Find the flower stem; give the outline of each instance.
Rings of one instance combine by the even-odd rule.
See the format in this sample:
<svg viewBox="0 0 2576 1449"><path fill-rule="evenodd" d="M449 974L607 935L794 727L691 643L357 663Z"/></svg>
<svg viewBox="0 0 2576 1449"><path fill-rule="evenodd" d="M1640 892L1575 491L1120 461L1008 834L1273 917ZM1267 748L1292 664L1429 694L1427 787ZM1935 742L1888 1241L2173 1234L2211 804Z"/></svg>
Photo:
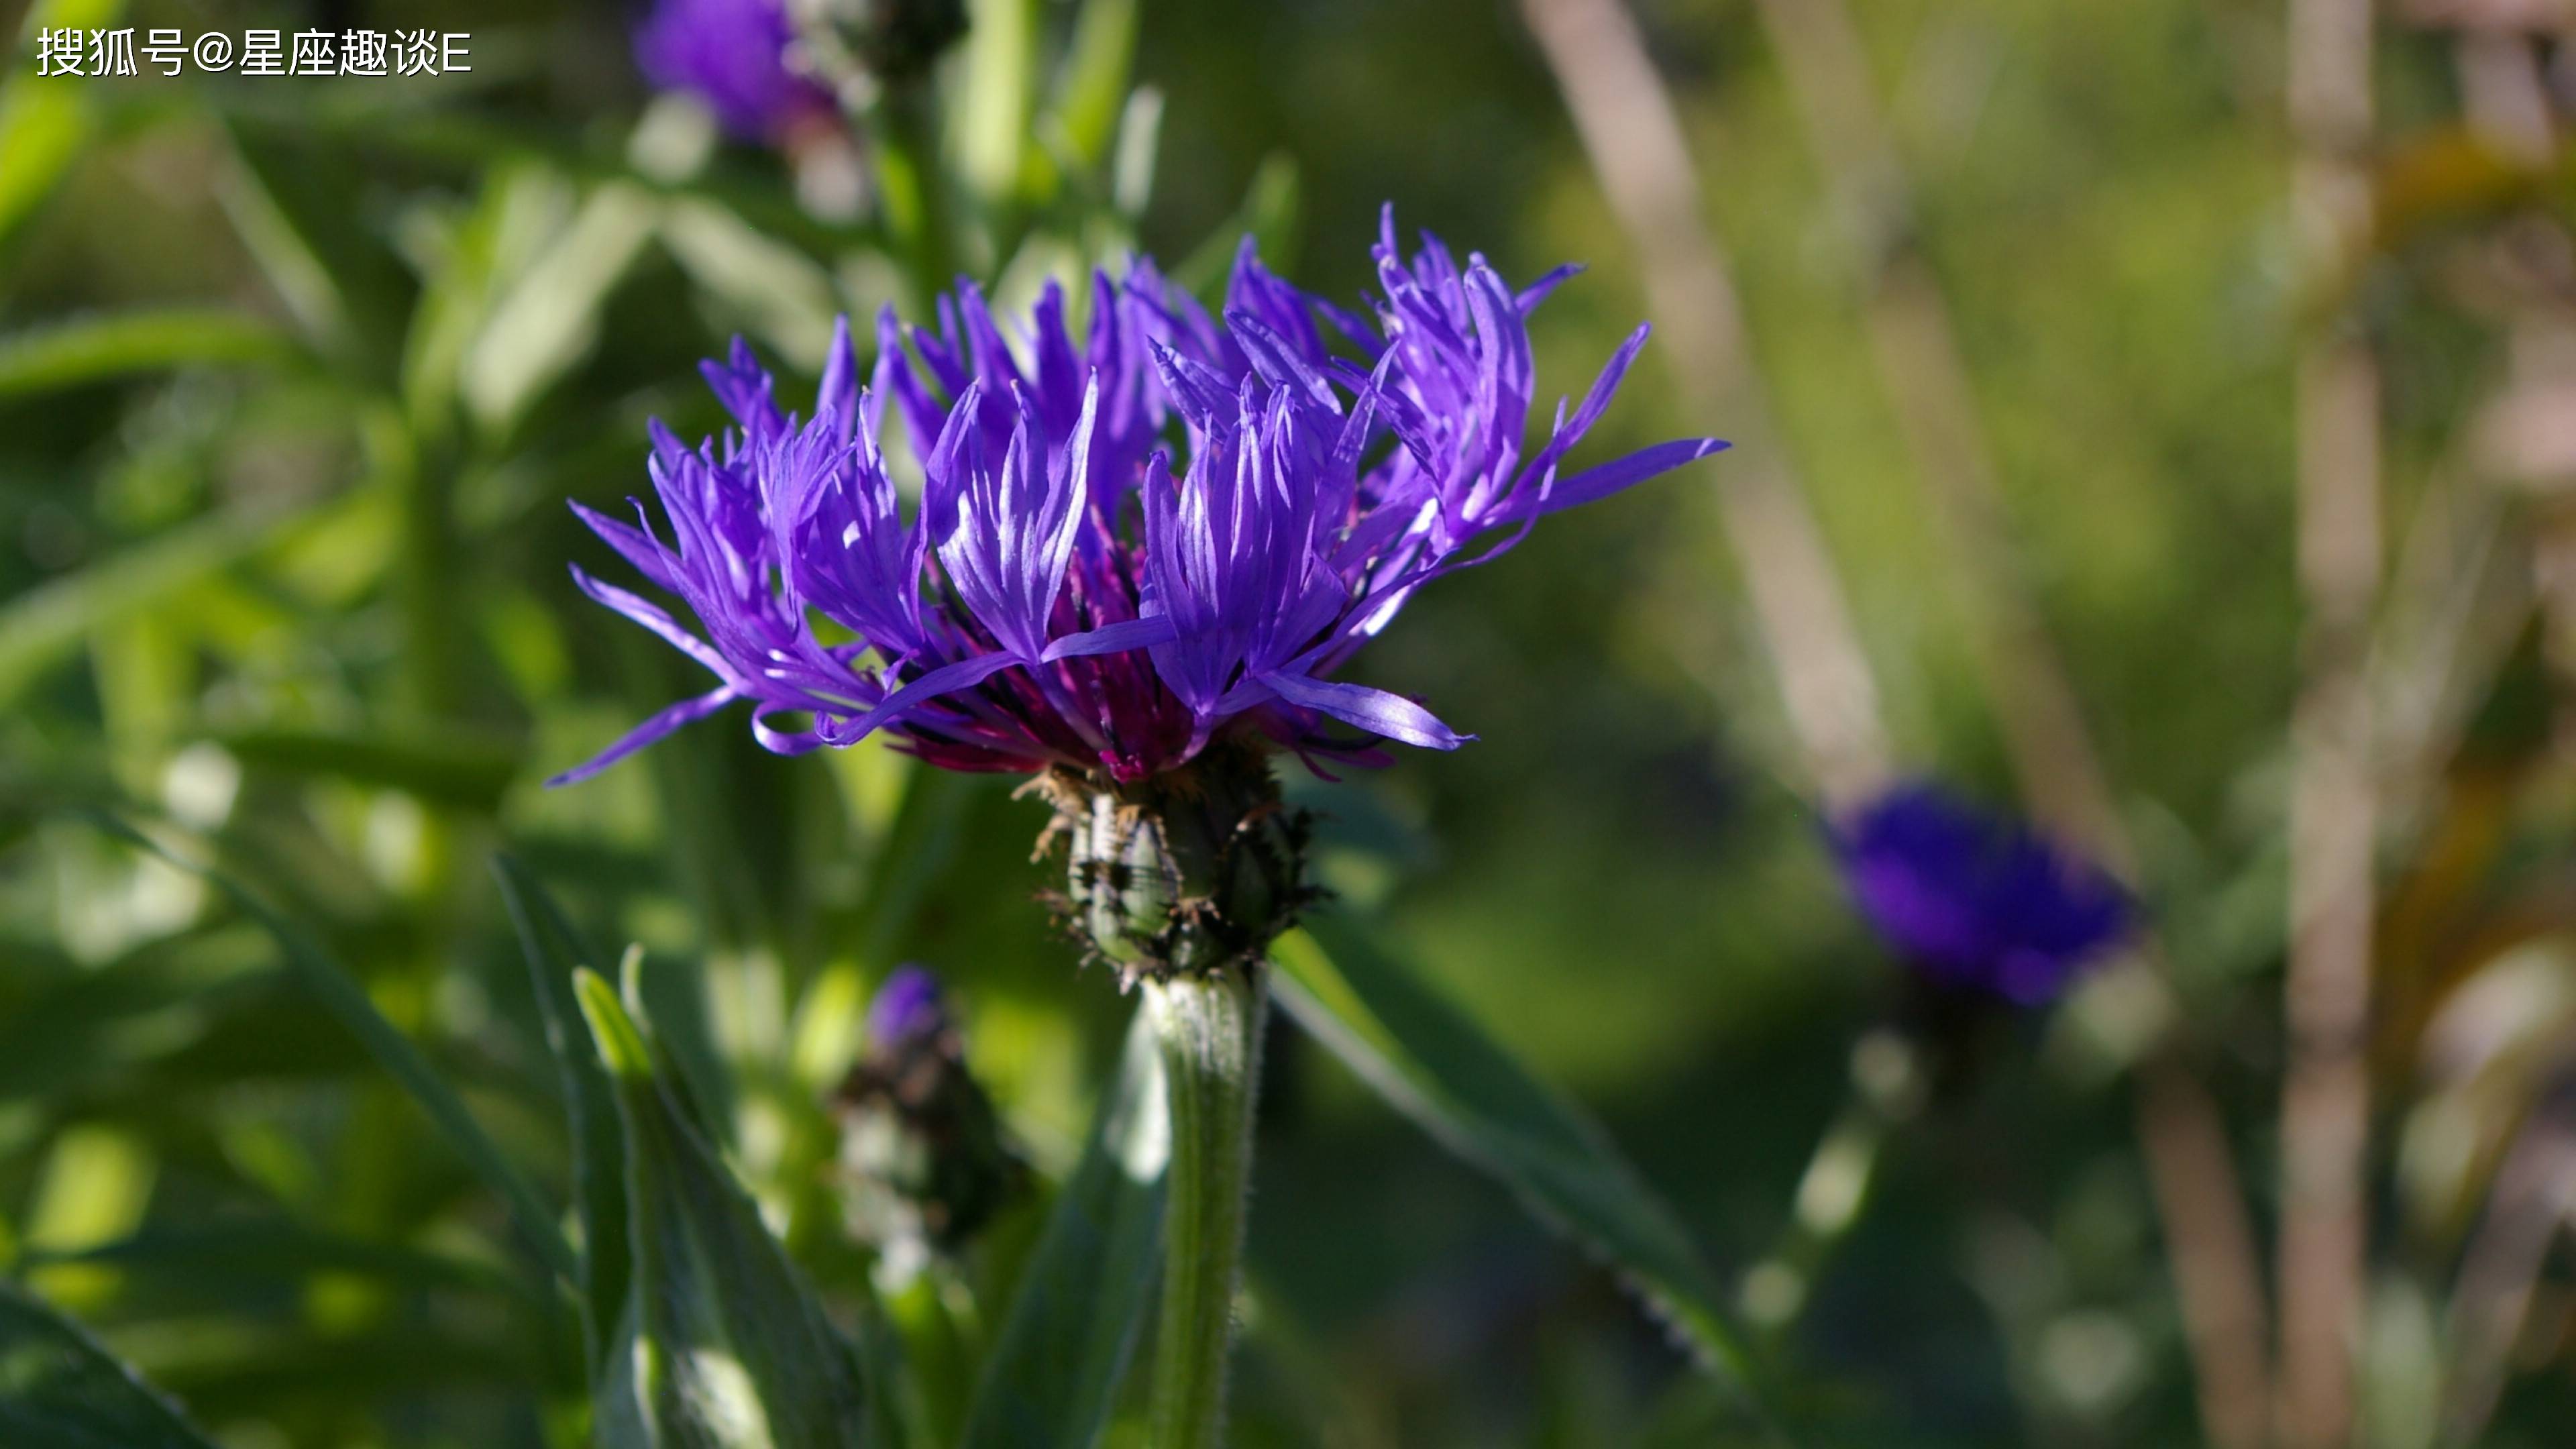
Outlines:
<svg viewBox="0 0 2576 1449"><path fill-rule="evenodd" d="M1166 1255L1149 1440L1154 1449L1213 1449L1221 1440L1232 1313L1246 1214L1261 1031L1268 998L1258 965L1146 983L1145 994L1163 1057L1172 1138L1165 1224Z"/></svg>

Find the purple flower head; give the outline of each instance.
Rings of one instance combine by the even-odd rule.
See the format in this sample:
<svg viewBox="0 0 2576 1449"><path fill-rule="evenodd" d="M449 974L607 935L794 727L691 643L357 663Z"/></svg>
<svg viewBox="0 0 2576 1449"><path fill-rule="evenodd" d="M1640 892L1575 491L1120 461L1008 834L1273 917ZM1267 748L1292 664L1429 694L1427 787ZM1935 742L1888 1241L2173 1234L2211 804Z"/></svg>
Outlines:
<svg viewBox="0 0 2576 1449"><path fill-rule="evenodd" d="M950 1022L939 981L925 968L907 963L888 976L870 1000L865 1025L866 1044L872 1055L889 1055L909 1046L933 1042L948 1029Z"/></svg>
<svg viewBox="0 0 2576 1449"><path fill-rule="evenodd" d="M1937 982L1993 993L2023 1006L2044 1003L2061 993L2079 971L2120 942L2132 925L2132 904L2123 889L2097 865L2040 837L2024 825L1981 810L1926 782L1897 786L1856 812L1834 832L1833 841L1846 882L1862 914L1889 945Z"/></svg>
<svg viewBox="0 0 2576 1449"><path fill-rule="evenodd" d="M785 57L794 33L782 0L659 0L635 33L635 52L640 69L656 87L689 93L709 108L726 131L745 141L772 142L782 139L797 123L833 111L831 94L817 83L788 69Z"/></svg>
<svg viewBox="0 0 2576 1449"><path fill-rule="evenodd" d="M1308 761L1382 762L1384 740L1447 750L1467 740L1413 700L1332 677L1426 582L1507 552L1544 513L1602 497L1725 445L1684 439L1561 477L1561 459L1603 411L1644 335L1641 328L1572 411L1561 401L1543 438L1525 437L1534 382L1525 316L1568 269L1516 293L1477 255L1460 267L1435 237L1405 263L1388 222L1375 322L1306 294L1266 271L1247 242L1216 317L1145 261L1091 278L1080 321L1065 291L1050 285L1024 319L1000 318L971 283L940 299L929 327L881 314L866 389L846 323L836 336L810 418L782 411L772 379L742 345L704 371L736 428L689 450L656 425L652 479L674 542L665 544L639 503L637 525L575 510L649 582L696 613L695 632L649 601L575 571L583 589L705 665L718 687L666 710L557 783L584 778L683 723L747 699L760 743L785 754L889 732L898 747L948 769L1029 772L1060 766L1129 783L1185 765L1221 736L1290 749ZM908 518L878 441L891 416L925 486Z"/></svg>

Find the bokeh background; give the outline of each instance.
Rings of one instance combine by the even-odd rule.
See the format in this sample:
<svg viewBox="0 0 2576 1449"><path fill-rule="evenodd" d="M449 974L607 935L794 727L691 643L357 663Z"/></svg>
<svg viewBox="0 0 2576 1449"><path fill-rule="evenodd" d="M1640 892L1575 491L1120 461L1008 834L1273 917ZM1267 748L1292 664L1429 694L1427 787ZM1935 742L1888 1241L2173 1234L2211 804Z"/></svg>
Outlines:
<svg viewBox="0 0 2576 1449"><path fill-rule="evenodd" d="M1323 872L1350 911L1607 1127L1730 1275L1796 1236L1800 1181L1850 1099L1853 1046L1910 1014L1907 976L1849 912L1724 507L1739 470L1773 469L1812 512L1872 672L1893 761L2010 808L2040 810L1991 656L1999 608L2046 639L2081 714L2160 949L2155 989L2124 963L2058 1005L1941 1038L1936 1089L1876 1143L1869 1193L1779 1337L1811 1401L1870 1445L2169 1445L2210 1441L2135 1098L2142 1062L2174 1062L2206 1094L2266 1278L2276 1217L2295 705L2303 688L2295 358L2322 328L2363 337L2378 365L2384 567L2362 671L2379 710L2369 1226L2357 1443L2563 1445L2576 1414L2576 1258L2567 1247L2576 1004L2564 699L2566 368L2576 286L2556 108L2576 89L2546 5L2380 16L2366 237L2321 268L2293 225L2288 20L2269 0L1834 0L1856 69L1784 64L1788 4L1641 0L1633 21L1688 141L1681 242L1642 247L1595 163L1662 156L1648 137L1587 149L1523 11L1498 0L1136 1L1130 67L1111 0L975 0L973 32L935 77L960 265L1012 295L1134 242L1206 287L1247 225L1279 271L1343 300L1365 286L1382 202L1523 280L1564 259L1591 265L1535 317L1543 391L1574 393L1640 316L1682 333L1649 269L1724 266L1741 309L1741 379L1655 345L1590 449L1707 431L1743 446L1540 530L1507 564L1444 581L1358 667L1481 739L1298 794L1326 816ZM102 808L224 864L345 959L522 1158L561 1181L549 1075L488 858L512 849L591 927L711 985L707 1049L768 1067L783 1100L832 1063L866 984L915 959L952 983L978 1068L1033 1161L1060 1168L1078 1143L1129 1004L1050 931L1028 847L1044 812L1000 782L935 777L880 749L779 760L728 715L572 791L541 786L684 688L686 666L574 593L563 564L606 562L561 504L641 493L647 416L694 437L718 419L693 367L737 331L805 388L835 313L918 301L921 269L869 198L867 149L720 141L635 73L629 9L606 3L0 3L0 31L20 38L0 117L0 1255L240 1446L534 1443L557 1373L460 1262L489 1260L493 1208L379 1071L291 984L270 941L202 883L101 833ZM1713 1397L1606 1275L1282 1026L1262 1128L1239 1435L1246 1444L1699 1444ZM469 30L473 74L412 81L33 80L33 28L41 24ZM1961 398L1993 486L1964 530L1905 402L1908 382ZM2502 1288L2463 1269L2484 1226L2543 1224ZM1888 352L1889 309L1929 304L1954 346ZM2478 1372L2503 1384L2492 1421L2455 1403Z"/></svg>

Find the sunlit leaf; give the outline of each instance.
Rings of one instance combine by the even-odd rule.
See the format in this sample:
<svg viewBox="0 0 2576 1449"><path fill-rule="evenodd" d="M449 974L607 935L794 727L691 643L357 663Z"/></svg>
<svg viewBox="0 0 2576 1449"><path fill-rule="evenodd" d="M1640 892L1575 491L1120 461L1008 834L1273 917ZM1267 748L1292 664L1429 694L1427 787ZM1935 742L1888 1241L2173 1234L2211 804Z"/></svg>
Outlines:
<svg viewBox="0 0 2576 1449"><path fill-rule="evenodd" d="M523 271L512 277L462 361L461 393L472 412L488 429L505 430L548 387L588 354L596 339L599 312L611 289L640 255L653 230L660 203L644 190L622 182L599 186L583 199L569 223L554 235Z"/></svg>
<svg viewBox="0 0 2576 1449"><path fill-rule="evenodd" d="M1139 0L1084 0L1075 23L1055 102L1055 115L1066 141L1080 161L1095 168L1104 161L1122 109L1126 104L1138 29Z"/></svg>
<svg viewBox="0 0 2576 1449"><path fill-rule="evenodd" d="M238 312L197 307L141 310L87 317L30 328L0 338L0 397L39 393L97 381L189 365L227 363L260 364L284 362L296 357L294 344L267 321Z"/></svg>
<svg viewBox="0 0 2576 1449"><path fill-rule="evenodd" d="M831 1449L868 1444L868 1401L859 1364L727 1165L703 1135L637 1022L602 978L586 970L574 974L574 990L600 1058L614 1082L625 1151L632 1265L625 1329L600 1392L603 1443L724 1449Z"/></svg>
<svg viewBox="0 0 2576 1449"><path fill-rule="evenodd" d="M1537 1216L1600 1258L1646 1301L1705 1365L1749 1381L1749 1353L1722 1306L1716 1277L1678 1221L1589 1117L1532 1076L1473 1022L1371 946L1349 920L1325 914L1275 943L1277 997L1298 1022L1404 1113L1454 1152L1505 1182Z"/></svg>
<svg viewBox="0 0 2576 1449"><path fill-rule="evenodd" d="M1033 99L1031 82L1038 18L1034 0L967 0L971 23L964 46L963 101L950 112L956 164L969 185L981 196L994 200L1010 194L1021 178L1021 162L1029 135Z"/></svg>
<svg viewBox="0 0 2576 1449"><path fill-rule="evenodd" d="M661 229L664 244L697 286L739 318L742 328L799 368L819 371L830 345L837 302L829 274L802 253L751 228L724 208L699 201L668 204Z"/></svg>
<svg viewBox="0 0 2576 1449"><path fill-rule="evenodd" d="M96 125L82 79L62 76L37 77L33 72L34 36L47 29L108 27L123 11L122 0L38 0L25 11L21 29L28 60L12 68L0 89L0 169L0 247L5 247L59 183L93 135Z"/></svg>
<svg viewBox="0 0 2576 1449"><path fill-rule="evenodd" d="M111 1355L75 1323L13 1285L0 1280L0 1442L29 1449L212 1449L211 1441L195 1430L172 1404Z"/></svg>
<svg viewBox="0 0 2576 1449"><path fill-rule="evenodd" d="M969 1449L1018 1449L1018 1445L1079 1449L1096 1441L1107 1419L1153 1301L1170 1135L1162 1097L1160 1054L1140 1012L1084 1154L1055 1197L1045 1229L1020 1277L1008 1316L985 1364L962 1443Z"/></svg>

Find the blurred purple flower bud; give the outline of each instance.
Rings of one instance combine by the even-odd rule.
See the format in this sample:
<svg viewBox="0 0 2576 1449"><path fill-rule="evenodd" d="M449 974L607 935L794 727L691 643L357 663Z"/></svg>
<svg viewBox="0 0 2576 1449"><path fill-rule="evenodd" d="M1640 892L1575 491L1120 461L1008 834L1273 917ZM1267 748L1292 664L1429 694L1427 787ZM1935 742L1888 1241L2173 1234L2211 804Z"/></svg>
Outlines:
<svg viewBox="0 0 2576 1449"><path fill-rule="evenodd" d="M1860 912L1890 947L1937 984L1991 993L2021 1005L2040 1005L2057 997L2080 972L2125 939L2133 923L2133 906L2126 892L2100 866L2037 835L2025 825L1977 808L1928 782L1899 785L1855 812L1832 831L1841 871Z"/></svg>
<svg viewBox="0 0 2576 1449"><path fill-rule="evenodd" d="M828 89L790 70L785 56L795 36L782 0L659 0L635 33L635 52L640 69L657 88L690 94L707 107L727 132L749 142L779 142L800 123L835 110Z"/></svg>

